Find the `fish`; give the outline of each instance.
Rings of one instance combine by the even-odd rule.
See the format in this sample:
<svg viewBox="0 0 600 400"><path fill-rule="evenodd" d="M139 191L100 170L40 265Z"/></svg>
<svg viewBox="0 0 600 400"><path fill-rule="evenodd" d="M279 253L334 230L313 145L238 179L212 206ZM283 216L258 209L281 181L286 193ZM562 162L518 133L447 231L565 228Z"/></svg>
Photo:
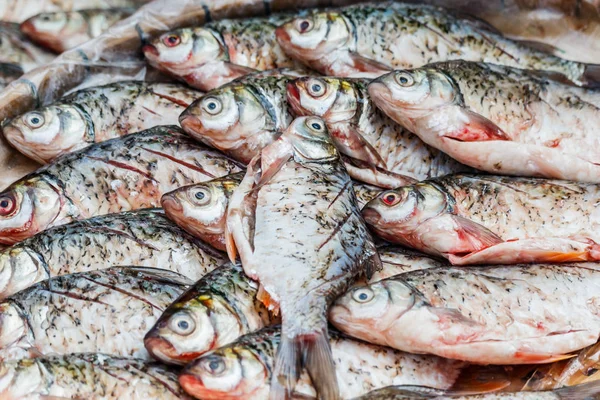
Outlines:
<svg viewBox="0 0 600 400"><path fill-rule="evenodd" d="M340 399L348 399L365 394L371 390L391 385L407 384L432 386L440 389L448 389L454 384L465 365L464 363L428 356L410 354L352 339L331 329L329 339L336 364L336 377L340 387ZM212 400L227 398L241 398L249 400L267 399L276 355L276 351L282 340L279 326L272 326L244 336L233 343L208 353L193 361L184 368L179 378L180 383L184 390L197 398ZM314 389L307 374L303 374L296 388L297 398L316 398Z"/></svg>
<svg viewBox="0 0 600 400"><path fill-rule="evenodd" d="M276 27L291 17L285 14L275 14L270 16L240 19L226 19L210 22L198 27L180 28L157 36L143 46L143 52L150 65L179 79L184 81L190 86L200 90L207 91L217 88L238 78L258 70L267 70L277 68L292 68L300 64L288 58L276 41L275 32Z"/></svg>
<svg viewBox="0 0 600 400"><path fill-rule="evenodd" d="M178 187L227 175L244 170L242 165L218 152L199 144L184 134L180 128L173 126L158 126L147 130L93 145L80 151L64 155L50 164L19 180L0 193L0 244L11 245L52 227L100 215L160 206L161 195Z"/></svg>
<svg viewBox="0 0 600 400"><path fill-rule="evenodd" d="M239 253L244 270L249 277L260 282L259 299L282 317L282 339L274 366L272 382L272 399L289 395L295 384L301 366L305 366L311 376L319 394L324 399L337 399L339 395L331 350L327 338L326 311L330 302L359 276L370 276L370 271L378 269L380 263L374 243L360 215L351 181L322 119L314 117L301 117L294 120L278 140L266 148L249 165L245 176L229 203L226 227L226 243L230 260L234 261Z"/></svg>
<svg viewBox="0 0 600 400"><path fill-rule="evenodd" d="M501 264L541 262L596 261L600 260L599 246L600 238L596 235L599 215L596 209L600 201L599 185L546 179L459 174L436 178L382 193L363 208L362 212L366 222L381 238L436 256L446 258L454 265L481 264Z"/></svg>
<svg viewBox="0 0 600 400"><path fill-rule="evenodd" d="M451 266L445 260L441 260L422 253L391 244L386 243L378 246L377 249L383 267L379 270L374 272L368 281L370 283L377 282L403 273L422 269L446 267Z"/></svg>
<svg viewBox="0 0 600 400"><path fill-rule="evenodd" d="M352 289L335 301L330 310L329 320L338 329L346 334L368 342L418 354L428 354L480 364L529 364L548 363L573 357L572 353L597 342L600 335L600 304L596 289L600 281L600 267L598 263L573 263L569 264L522 264L505 266L449 267L431 268L404 273L391 278Z"/></svg>
<svg viewBox="0 0 600 400"><path fill-rule="evenodd" d="M226 261L226 256L202 241L191 236L168 219L161 209L145 209L95 217L47 229L6 249L0 250L0 300L8 297L41 281L68 274L88 272L114 266L131 265L167 269L196 281Z"/></svg>
<svg viewBox="0 0 600 400"><path fill-rule="evenodd" d="M82 149L90 145L132 133L151 128L157 125L178 125L178 118L185 108L203 94L183 85L166 83L149 83L141 81L124 81L101 86L87 88L72 93L53 103L16 117L4 123L2 128L5 138L19 151L42 164L48 164L61 155Z"/></svg>
<svg viewBox="0 0 600 400"><path fill-rule="evenodd" d="M37 46L29 41L19 30L18 25L13 25L4 23L0 25L0 63L8 63L15 64L21 68L24 72L28 72L33 69L50 62L55 56L51 53Z"/></svg>
<svg viewBox="0 0 600 400"><path fill-rule="evenodd" d="M111 355L144 359L151 359L143 346L142 339L147 330L154 324L164 310L192 285L193 281L177 273L161 269L137 267L113 267L107 269L54 277L36 284L5 299L0 304L0 360L4 361L48 355L101 352Z"/></svg>
<svg viewBox="0 0 600 400"><path fill-rule="evenodd" d="M235 341L242 336L276 323L280 320L258 300L258 284L246 276L241 265L227 263L202 278L167 308L146 335L144 341L146 348L154 357L163 362L178 365L184 365L206 353Z"/></svg>
<svg viewBox="0 0 600 400"><path fill-rule="evenodd" d="M394 121L376 107L369 95L367 88L371 80L363 79L320 77L303 77L288 83L287 97L294 114L302 116L315 115L325 120L339 150L349 158L368 165L362 173L369 174L371 169L381 169L406 176L418 180L460 172L466 172L470 169L438 150L425 144L421 139ZM347 163L348 168L357 175L361 173L351 163ZM363 177L362 180L377 184L377 180Z"/></svg>
<svg viewBox="0 0 600 400"><path fill-rule="evenodd" d="M17 79L23 75L23 71L20 66L16 64L6 63L0 63L0 90L4 89L8 84Z"/></svg>
<svg viewBox="0 0 600 400"><path fill-rule="evenodd" d="M431 399L443 400L447 399L466 400L549 400L576 399L592 399L596 398L600 392L600 383L594 382L595 383L546 391L528 392L506 392L479 394L471 394L450 390L441 390L427 387L409 386L392 386L374 391L353 400L408 400Z"/></svg>
<svg viewBox="0 0 600 400"><path fill-rule="evenodd" d="M376 105L392 118L416 134L425 142L467 165L494 174L540 177L600 183L600 158L595 150L596 139L595 130L600 120L600 90L581 88L549 79L527 71L489 64L456 61L431 65L411 70L400 70L380 77L369 84L369 92Z"/></svg>
<svg viewBox="0 0 600 400"><path fill-rule="evenodd" d="M453 13L450 9L429 5L392 2L374 2L344 7L338 10L317 10L307 15L299 16L277 28L276 33L279 44L288 55L325 75L360 78L375 78L393 69L414 68L432 63L459 60L493 63L518 68L546 71L550 74L559 75L577 84L592 84L598 80L598 67L593 64L586 64L567 60L504 37L488 24L473 17Z"/></svg>
<svg viewBox="0 0 600 400"><path fill-rule="evenodd" d="M192 400L183 391L178 383L176 370L160 364L139 359L111 356L100 353L75 353L66 355L56 355L10 361L0 363L0 396L3 400L80 398L88 400L118 400L122 399L135 400L157 399L166 400Z"/></svg>
<svg viewBox="0 0 600 400"><path fill-rule="evenodd" d="M119 8L115 9L90 9L74 11L44 12L31 17L21 23L20 30L32 41L56 53L61 53L80 45L108 30L114 24L130 16L135 10L130 8Z"/></svg>

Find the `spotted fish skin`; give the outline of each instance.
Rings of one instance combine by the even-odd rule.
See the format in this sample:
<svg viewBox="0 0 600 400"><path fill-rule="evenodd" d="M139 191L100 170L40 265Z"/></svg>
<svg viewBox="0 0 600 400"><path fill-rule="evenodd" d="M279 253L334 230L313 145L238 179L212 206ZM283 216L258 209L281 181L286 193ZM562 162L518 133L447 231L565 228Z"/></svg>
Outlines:
<svg viewBox="0 0 600 400"><path fill-rule="evenodd" d="M226 261L226 256L200 240L189 235L169 220L161 209L150 209L100 216L48 229L13 246L0 251L0 299L9 296L35 283L52 277L103 269L111 266L134 265L166 269L176 272L195 281Z"/></svg>
<svg viewBox="0 0 600 400"><path fill-rule="evenodd" d="M102 353L77 353L61 356L48 356L0 363L2 373L0 383L0 396L6 400L18 400L26 398L76 398L116 400L120 399L143 400L151 399L178 400L190 400L178 384L176 371L165 366L139 359L110 356Z"/></svg>
<svg viewBox="0 0 600 400"><path fill-rule="evenodd" d="M147 130L97 144L75 153L64 155L53 163L17 181L0 194L0 243L12 244L31 236L45 229L77 220L113 213L160 206L161 195L175 188L212 179L241 171L243 166L229 158L192 140L177 127L159 126Z"/></svg>
<svg viewBox="0 0 600 400"><path fill-rule="evenodd" d="M61 155L82 149L92 144L151 128L158 125L176 125L180 114L191 103L203 94L183 85L166 83L149 83L141 81L125 81L102 86L87 88L68 95L53 103L14 118L3 125L3 133L7 140L22 153L43 164L47 164Z"/></svg>

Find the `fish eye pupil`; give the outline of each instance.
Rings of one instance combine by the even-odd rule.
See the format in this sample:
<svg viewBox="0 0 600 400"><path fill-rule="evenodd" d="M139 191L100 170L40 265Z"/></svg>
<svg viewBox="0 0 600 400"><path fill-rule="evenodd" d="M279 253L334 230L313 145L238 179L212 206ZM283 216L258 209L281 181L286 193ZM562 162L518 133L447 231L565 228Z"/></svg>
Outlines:
<svg viewBox="0 0 600 400"><path fill-rule="evenodd" d="M214 360L209 363L209 368L213 371L214 371L218 370L220 366L220 362L216 360Z"/></svg>
<svg viewBox="0 0 600 400"><path fill-rule="evenodd" d="M400 79L400 82L404 84L408 83L408 79L405 77L403 75Z"/></svg>
<svg viewBox="0 0 600 400"><path fill-rule="evenodd" d="M31 120L32 123L35 124L39 123L40 121L38 117L33 117Z"/></svg>
<svg viewBox="0 0 600 400"><path fill-rule="evenodd" d="M312 86L312 90L315 92L320 92L321 90L321 86L319 84L315 84Z"/></svg>
<svg viewBox="0 0 600 400"><path fill-rule="evenodd" d="M211 101L208 105L208 108L211 110L215 110L217 108L216 103L212 102Z"/></svg>
<svg viewBox="0 0 600 400"><path fill-rule="evenodd" d="M310 23L307 21L302 21L300 25L300 27L302 31L306 31L310 26Z"/></svg>
<svg viewBox="0 0 600 400"><path fill-rule="evenodd" d="M366 293L362 293L360 294L359 295L359 299L364 301L368 299L368 295Z"/></svg>
<svg viewBox="0 0 600 400"><path fill-rule="evenodd" d="M183 330L187 330L189 327L189 323L186 321L182 320L178 322L178 327Z"/></svg>
<svg viewBox="0 0 600 400"><path fill-rule="evenodd" d="M389 203L393 203L395 199L395 195L393 194L388 194L385 198L386 202Z"/></svg>
<svg viewBox="0 0 600 400"><path fill-rule="evenodd" d="M10 204L10 201L8 199L4 199L0 201L0 208L8 208Z"/></svg>
<svg viewBox="0 0 600 400"><path fill-rule="evenodd" d="M320 124L315 122L316 123L312 123L312 125L311 125L313 129L318 130L322 129L321 125Z"/></svg>
<svg viewBox="0 0 600 400"><path fill-rule="evenodd" d="M202 192L197 192L195 195L196 199L201 200L203 200L205 198L205 194Z"/></svg>
<svg viewBox="0 0 600 400"><path fill-rule="evenodd" d="M173 36L172 36L168 38L169 43L174 44L177 42L177 37Z"/></svg>

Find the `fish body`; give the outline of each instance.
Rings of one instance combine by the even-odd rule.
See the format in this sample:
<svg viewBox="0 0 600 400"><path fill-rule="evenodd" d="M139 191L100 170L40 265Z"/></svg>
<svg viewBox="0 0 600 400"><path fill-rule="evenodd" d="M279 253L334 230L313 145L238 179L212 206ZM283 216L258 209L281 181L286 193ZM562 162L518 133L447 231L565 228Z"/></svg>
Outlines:
<svg viewBox="0 0 600 400"><path fill-rule="evenodd" d="M240 19L227 19L211 22L200 27L182 28L160 35L144 46L145 57L151 65L174 76L195 88L206 91L214 89L235 79L257 70L292 67L298 64L289 58L278 45L275 35L275 28L290 17L286 15L270 15L272 16Z"/></svg>
<svg viewBox="0 0 600 400"><path fill-rule="evenodd" d="M418 252L395 245L386 244L378 246L377 250L381 260L382 266L380 270L374 272L368 282L376 282L385 279L407 272L416 270L449 266L447 262L432 257Z"/></svg>
<svg viewBox="0 0 600 400"><path fill-rule="evenodd" d="M11 82L17 79L23 75L23 70L19 65L10 63L0 63L0 90L7 86Z"/></svg>
<svg viewBox="0 0 600 400"><path fill-rule="evenodd" d="M233 342L243 335L250 333L277 322L278 318L271 313L258 299L258 284L246 276L241 265L228 263L205 276L168 307L145 337L145 345L149 352L158 359L167 363L184 365L205 353Z"/></svg>
<svg viewBox="0 0 600 400"><path fill-rule="evenodd" d="M546 363L571 357L571 353L597 342L600 334L600 324L597 287L600 279L600 269L597 263L577 263L573 264L527 264L492 267L435 268L413 271L351 290L336 301L330 312L330 321L342 332L369 342L388 346L413 353L424 353L481 364L523 364Z"/></svg>
<svg viewBox="0 0 600 400"><path fill-rule="evenodd" d="M90 9L74 11L48 12L38 14L29 18L20 25L21 31L31 40L56 53L60 53L76 47L101 34L110 28L114 24L131 15L135 9L119 8L121 9Z"/></svg>
<svg viewBox="0 0 600 400"><path fill-rule="evenodd" d="M238 250L245 271L250 278L258 280L261 286L259 298L272 309L278 309L282 317L282 342L273 374L274 394L276 398L292 390L297 377L299 364L305 365L315 380L315 385L323 399L338 398L330 349L327 340L327 327L326 312L329 302L361 275L367 274L372 262L379 261L371 238L359 214L350 178L347 174L323 121L317 118L302 117L295 120L277 142L264 149L261 157L253 160L242 182L230 201L227 219L227 246L231 259ZM299 359L300 350L304 350L303 360Z"/></svg>
<svg viewBox="0 0 600 400"><path fill-rule="evenodd" d="M29 42L27 38L19 32L18 25L14 25L4 23L0 25L0 63L9 63L18 65L25 73L35 68L48 63L54 58L53 54L44 50Z"/></svg>
<svg viewBox="0 0 600 400"><path fill-rule="evenodd" d="M3 125L4 137L18 150L29 157L43 164L47 164L62 154L79 150L93 144L154 127L158 125L176 125L180 114L186 107L202 94L183 85L164 83L149 83L141 81L125 81L102 86L83 89L66 96L51 104L14 118Z"/></svg>
<svg viewBox="0 0 600 400"><path fill-rule="evenodd" d="M100 216L51 228L0 251L0 298L5 298L38 282L58 276L87 272L114 266L133 265L171 270L195 281L226 261L226 256L203 242L189 235L169 220L160 209L150 209Z"/></svg>
<svg viewBox="0 0 600 400"><path fill-rule="evenodd" d="M388 2L355 5L328 11L315 11L311 14L297 17L278 28L277 33L278 41L286 53L325 75L374 78L393 69L413 68L436 62L463 60L493 63L519 68L547 71L563 75L575 83L583 83L586 79L586 65L554 56L505 38L482 21L452 14L450 10L429 5Z"/></svg>
<svg viewBox="0 0 600 400"><path fill-rule="evenodd" d="M522 262L547 262L592 261L599 259L598 245L600 239L597 235L600 214L597 209L600 199L599 185L554 180L495 176L450 175L383 192L362 209L365 219L378 235L387 240L420 250L427 253L447 258L454 264L508 264Z"/></svg>
<svg viewBox="0 0 600 400"><path fill-rule="evenodd" d="M165 366L139 359L116 357L98 353L75 354L39 357L32 359L24 359L0 363L0 396L5 400L79 398L89 400L119 400L123 399L136 400L158 399L165 400L186 400L190 399L181 389L177 381L176 371Z"/></svg>
<svg viewBox="0 0 600 400"><path fill-rule="evenodd" d="M181 186L212 179L241 171L241 165L216 151L207 148L192 140L177 127L158 126L147 130L93 145L81 151L64 155L51 164L42 168L14 183L0 194L0 243L13 244L48 228L94 216L159 206L162 194Z"/></svg>
<svg viewBox="0 0 600 400"><path fill-rule="evenodd" d="M347 399L362 395L371 390L394 384L416 384L432 386L443 390L452 386L464 366L462 363L430 356L413 355L358 341L332 331L329 339L336 364L336 375L340 388L340 398ZM244 336L237 341L205 355L192 362L185 368L180 376L180 382L185 391L199 398L210 400L226 398L267 399L276 351L281 341L279 327L275 326ZM295 389L298 394L311 398L316 395L308 376L304 374Z"/></svg>
<svg viewBox="0 0 600 400"><path fill-rule="evenodd" d="M295 115L314 115L323 118L341 153L354 160L367 164L372 170L377 168L419 180L469 170L466 166L462 165L438 150L427 145L416 136L390 118L377 108L369 96L367 89L370 80L362 79L319 77L306 77L297 79L288 84L288 100ZM356 167L350 166L352 172Z"/></svg>
<svg viewBox="0 0 600 400"><path fill-rule="evenodd" d="M598 142L596 127L600 121L600 90L576 87L539 76L535 73L496 65L457 61L448 63L435 64L412 70L397 71L384 76L370 84L369 91L376 104L389 116L418 135L426 143L443 151L464 164L492 173L522 176L533 176L591 182L600 182L599 154L596 150Z"/></svg>
<svg viewBox="0 0 600 400"><path fill-rule="evenodd" d="M136 267L114 267L107 269L56 277L42 282L11 296L0 303L0 360L5 361L47 355L55 355L73 353L93 353L101 351L106 354L144 359L150 358L143 346L143 336L156 321L162 312L194 282L179 274L159 269Z"/></svg>

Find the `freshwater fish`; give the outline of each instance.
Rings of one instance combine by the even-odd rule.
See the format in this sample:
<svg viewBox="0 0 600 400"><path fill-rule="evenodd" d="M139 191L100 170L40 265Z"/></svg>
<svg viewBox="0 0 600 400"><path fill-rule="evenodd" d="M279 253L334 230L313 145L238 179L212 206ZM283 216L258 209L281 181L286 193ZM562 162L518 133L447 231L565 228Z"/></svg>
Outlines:
<svg viewBox="0 0 600 400"><path fill-rule="evenodd" d="M566 60L511 40L504 37L484 22L462 15L453 15L451 10L428 5L391 2L357 4L337 10L317 11L297 17L281 26L276 31L278 42L288 55L325 75L374 78L395 69L420 67L428 63L456 60L478 61L504 65L512 67L545 71L561 75L578 84L597 82L599 67Z"/></svg>
<svg viewBox="0 0 600 400"><path fill-rule="evenodd" d="M116 9L90 9L74 11L50 12L44 12L29 18L20 25L20 30L32 41L56 53L61 53L80 45L108 30L114 24L130 16L135 10L128 8L118 8Z"/></svg>
<svg viewBox="0 0 600 400"><path fill-rule="evenodd" d="M258 70L291 67L298 65L285 54L278 44L275 35L276 27L289 19L290 15L270 15L272 16L240 19L226 19L205 24L200 27L180 28L163 34L146 43L143 48L144 54L150 65L175 77L200 90L208 91L221 86L235 79Z"/></svg>
<svg viewBox="0 0 600 400"><path fill-rule="evenodd" d="M459 163L440 151L427 145L416 136L398 124L377 108L371 100L366 88L371 80L321 77L304 77L288 83L287 99L295 115L317 115L325 120L340 152L353 159L368 165L361 173L354 167L348 167L352 174L370 174L372 169L378 168L420 180L451 173L468 171L468 167ZM362 177L366 181L372 181L368 177Z"/></svg>
<svg viewBox="0 0 600 400"><path fill-rule="evenodd" d="M329 318L333 325L343 332L359 339L413 353L423 353L480 364L527 364L546 363L572 357L571 353L597 342L600 335L600 311L597 287L600 282L600 266L596 263L577 263L573 264L527 264L492 267L446 267L418 270L352 289L336 301L330 310Z"/></svg>
<svg viewBox="0 0 600 400"><path fill-rule="evenodd" d="M49 356L11 361L0 363L0 397L4 400L47 399L55 399L118 400L124 399L133 400L159 399L164 400L192 400L183 391L178 383L176 370L160 364L138 359L109 356L101 353L75 353L70 355Z"/></svg>
<svg viewBox="0 0 600 400"><path fill-rule="evenodd" d="M272 310L282 315L282 339L274 366L272 384L274 398L280 398L293 390L301 367L306 366L322 399L338 399L339 391L335 378L334 364L327 338L326 312L330 302L361 275L369 276L372 269L377 269L380 263L373 241L360 215L350 180L323 120L315 117L302 117L293 121L280 138L261 152L248 167L246 175L230 200L227 218L226 244L230 259L234 260L238 250L246 275L260 282L258 298Z"/></svg>
<svg viewBox="0 0 600 400"><path fill-rule="evenodd" d="M246 276L241 265L228 263L211 272L201 279L167 308L146 336L144 342L148 352L161 361L168 363L184 365L205 353L235 341L241 336L258 330L266 326L276 323L279 319L258 300L258 284Z"/></svg>
<svg viewBox="0 0 600 400"><path fill-rule="evenodd" d="M450 388L454 384L465 365L459 362L427 356L409 354L351 339L332 330L329 339L336 365L335 373L340 389L340 399L348 399L365 394L371 390L391 385L424 385L442 389ZM279 326L274 326L242 337L235 342L204 355L188 364L182 372L179 379L184 390L198 398L209 400L228 398L241 398L249 400L262 400L268 397L277 349L280 345L281 337ZM307 374L303 374L295 389L300 398L316 398L314 389Z"/></svg>
<svg viewBox="0 0 600 400"><path fill-rule="evenodd" d="M18 150L29 157L43 164L49 163L60 155L79 150L93 144L154 127L158 125L176 125L180 114L191 103L203 94L183 85L164 83L149 83L141 81L125 81L79 90L55 102L12 119L5 123L2 128L5 138Z"/></svg>
<svg viewBox="0 0 600 400"><path fill-rule="evenodd" d="M111 355L150 359L143 345L143 336L165 309L183 293L194 282L182 275L162 269L135 267L115 267L97 271L92 271L56 277L39 283L5 299L0 304L0 360L5 361L47 355L102 352Z"/></svg>
<svg viewBox="0 0 600 400"><path fill-rule="evenodd" d="M105 215L71 223L45 230L6 249L0 250L0 300L36 283L53 277L102 269L113 266L133 265L165 269L181 274L195 281L226 261L226 256L205 243L189 235L168 219L160 208Z"/></svg>
<svg viewBox="0 0 600 400"><path fill-rule="evenodd" d="M161 195L178 187L208 180L241 171L243 166L218 152L197 143L175 126L158 126L147 130L93 145L81 151L64 155L51 164L46 166L10 185L0 196L0 244L13 244L51 227L94 216L159 206Z"/></svg>
<svg viewBox="0 0 600 400"><path fill-rule="evenodd" d="M23 75L23 70L19 65L10 63L0 63L0 90L4 89L9 83L17 79Z"/></svg>
<svg viewBox="0 0 600 400"><path fill-rule="evenodd" d="M18 65L25 73L42 65L49 63L55 56L51 53L31 43L19 30L18 25L12 25L4 23L0 25L0 63L9 63Z"/></svg>
<svg viewBox="0 0 600 400"><path fill-rule="evenodd" d="M398 246L389 244L383 244L376 247L381 260L382 268L374 272L368 282L376 282L385 279L407 272L423 269L443 267L448 267L449 265L446 261L437 259L419 252L418 252Z"/></svg>
<svg viewBox="0 0 600 400"><path fill-rule="evenodd" d="M600 122L600 90L579 88L539 76L535 73L491 64L456 61L429 65L418 69L392 72L372 82L369 86L369 92L375 103L389 116L416 134L428 144L443 151L460 162L491 173L524 176L532 176L600 183L600 152L596 151L597 139L596 128Z"/></svg>
<svg viewBox="0 0 600 400"><path fill-rule="evenodd" d="M426 253L447 258L453 264L459 265L474 264L503 264L541 262L600 261L598 228L600 223L600 214L597 208L600 203L600 185L542 179L476 175L449 175L382 193L363 208L363 215L368 225L383 239L417 249Z"/></svg>

